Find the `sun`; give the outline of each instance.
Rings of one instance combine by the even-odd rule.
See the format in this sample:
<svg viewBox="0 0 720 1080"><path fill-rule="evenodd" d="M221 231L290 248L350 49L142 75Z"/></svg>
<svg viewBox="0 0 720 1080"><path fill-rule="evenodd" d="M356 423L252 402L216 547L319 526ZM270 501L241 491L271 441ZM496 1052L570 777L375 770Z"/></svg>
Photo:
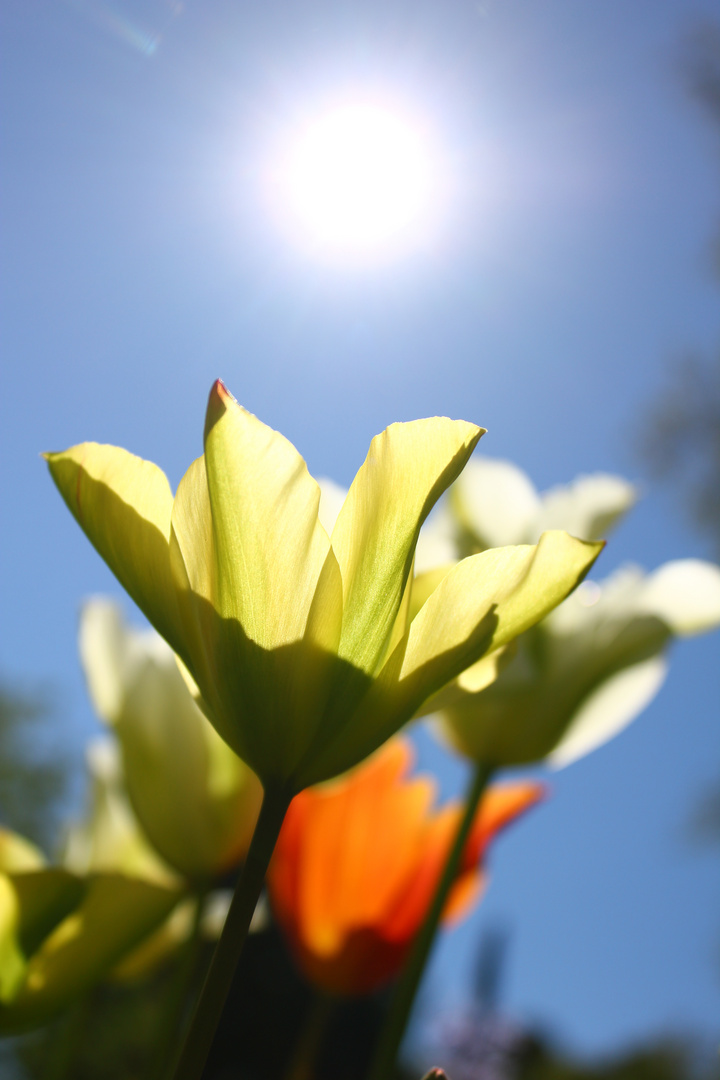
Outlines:
<svg viewBox="0 0 720 1080"><path fill-rule="evenodd" d="M369 255L400 250L423 234L438 182L429 140L419 123L414 123L399 110L374 103L358 102L335 106L303 124L289 141L276 170L276 191L285 223L303 245L324 256Z"/></svg>

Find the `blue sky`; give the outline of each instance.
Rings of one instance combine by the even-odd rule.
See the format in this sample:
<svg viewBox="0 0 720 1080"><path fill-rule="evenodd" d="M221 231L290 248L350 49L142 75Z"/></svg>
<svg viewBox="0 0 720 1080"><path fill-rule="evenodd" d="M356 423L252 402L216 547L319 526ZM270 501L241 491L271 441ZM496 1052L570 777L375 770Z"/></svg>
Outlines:
<svg viewBox="0 0 720 1080"><path fill-rule="evenodd" d="M687 93L681 60L689 33L718 12L716 3L687 0L573 0L294 2L43 0L5 0L0 10L2 321L3 553L0 671L8 681L54 686L63 736L77 751L94 726L76 658L76 617L83 595L120 590L62 505L37 455L88 439L119 444L162 465L174 485L200 449L206 395L218 374L243 404L293 440L314 472L349 484L374 434L393 421L440 413L486 425L483 452L515 460L543 488L595 469L639 475L632 448L642 413L667 379L667 364L684 350L716 348L720 319L708 248L720 215L718 137ZM677 646L670 679L655 703L624 736L554 778L554 799L496 847L490 895L471 923L443 942L435 958L436 985L454 1002L466 992L471 947L484 927L501 920L513 926L505 1005L518 1019L544 1024L579 1052L609 1052L670 1030L720 1038L720 879L715 852L690 843L687 823L699 798L719 780L717 635ZM411 105L436 133L454 185L431 244L371 268L318 263L292 245L266 214L260 186L266 142L301 116L354 90L385 95ZM672 557L709 554L672 497L645 485L645 498L602 555L601 576L629 559L651 568ZM421 761L439 769L449 792L459 781L459 768L424 742Z"/></svg>

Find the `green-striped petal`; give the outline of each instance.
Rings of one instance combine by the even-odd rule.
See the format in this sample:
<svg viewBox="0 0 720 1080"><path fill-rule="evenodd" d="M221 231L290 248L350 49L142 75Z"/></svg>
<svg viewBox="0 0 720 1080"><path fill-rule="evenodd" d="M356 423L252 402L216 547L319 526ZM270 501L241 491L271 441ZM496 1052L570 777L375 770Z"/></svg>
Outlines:
<svg viewBox="0 0 720 1080"><path fill-rule="evenodd" d="M200 671L192 672L213 713L218 709L218 730L266 783L285 783L309 744L331 686L331 674L341 627L342 597L340 573L327 534L318 517L320 490L292 443L240 407L219 381L211 392L207 415L205 463L217 570L208 587L212 592L212 611L201 601L196 602L207 613L214 668L224 699L216 702ZM185 556L185 546L178 530L178 543Z"/></svg>
<svg viewBox="0 0 720 1080"><path fill-rule="evenodd" d="M407 583L420 528L439 496L459 474L484 431L472 424L438 417L393 425L373 439L366 460L358 472L341 509L331 536L343 580L343 621L339 655L366 672L373 673L385 655Z"/></svg>
<svg viewBox="0 0 720 1080"><path fill-rule="evenodd" d="M218 575L214 595L216 609L222 619L234 619L251 641L268 650L302 639L318 579L329 548L329 539L318 518L319 486L309 473L302 457L288 440L241 407L218 380L211 393L207 413L205 455Z"/></svg>

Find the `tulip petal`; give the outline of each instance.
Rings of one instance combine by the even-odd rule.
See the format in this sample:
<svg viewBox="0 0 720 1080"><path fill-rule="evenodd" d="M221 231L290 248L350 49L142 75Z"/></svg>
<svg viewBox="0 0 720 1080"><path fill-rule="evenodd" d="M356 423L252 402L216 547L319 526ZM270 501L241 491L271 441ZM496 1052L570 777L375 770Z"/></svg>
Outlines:
<svg viewBox="0 0 720 1080"><path fill-rule="evenodd" d="M245 761L255 761L252 749L242 735L248 724L237 725L238 717L244 715L243 700L252 695L252 671L246 673L242 665L235 661L225 695L218 693L224 681L218 665L223 649L223 625L215 609L217 562L205 459L204 455L193 462L179 484L173 508L170 544L170 560L188 647L193 663L192 671L183 661L178 662L179 670L193 699L222 737ZM225 707L231 687L236 691L232 695L234 714L229 716Z"/></svg>
<svg viewBox="0 0 720 1080"><path fill-rule="evenodd" d="M40 869L46 865L46 859L40 850L33 844L18 834L0 827L0 873L12 873Z"/></svg>
<svg viewBox="0 0 720 1080"><path fill-rule="evenodd" d="M123 692L123 681L128 661L126 644L123 632L122 615L118 605L101 597L94 597L83 604L80 615L79 638L79 651L89 694L96 712L106 723L113 724L121 707Z"/></svg>
<svg viewBox="0 0 720 1080"><path fill-rule="evenodd" d="M545 533L538 545L491 549L461 561L447 573L410 626L409 633L390 656L347 727L338 724L337 733L315 757L303 781L311 784L352 766L409 720L430 696L487 653L496 650L539 621L575 587L594 562L604 545L580 541L561 532Z"/></svg>
<svg viewBox="0 0 720 1080"><path fill-rule="evenodd" d="M22 985L27 963L17 937L19 910L18 900L9 878L0 872L0 1003L4 1004L15 997Z"/></svg>
<svg viewBox="0 0 720 1080"><path fill-rule="evenodd" d="M53 930L81 903L87 885L82 879L60 868L48 867L42 869L9 875L18 901L18 935L25 955L30 956Z"/></svg>
<svg viewBox="0 0 720 1080"><path fill-rule="evenodd" d="M637 489L622 477L599 473L576 478L571 484L554 487L541 495L541 507L534 524L534 535L527 538L533 540L544 531L552 529L563 529L572 535L585 540L602 539L633 506L637 499Z"/></svg>
<svg viewBox="0 0 720 1080"><path fill-rule="evenodd" d="M456 563L455 559L450 563L443 564L419 574L414 578L411 599L411 603L409 615L410 622L412 622L420 610L443 579Z"/></svg>
<svg viewBox="0 0 720 1080"><path fill-rule="evenodd" d="M107 874L90 879L78 907L52 930L29 960L23 985L10 1005L0 1008L0 1031L7 1033L19 1032L46 1022L85 992L100 979L127 953L166 919L178 901L180 893L116 874ZM20 888L28 886L18 878L13 883ZM40 871L37 877L46 876L50 871Z"/></svg>
<svg viewBox="0 0 720 1080"><path fill-rule="evenodd" d="M545 533L538 545L491 549L461 561L447 573L412 623L397 680L397 691L417 701L417 709L426 698L488 654L496 651L537 622L565 598L587 572L603 546L585 543L560 532Z"/></svg>
<svg viewBox="0 0 720 1080"><path fill-rule="evenodd" d="M373 439L365 462L356 475L333 529L332 542L343 580L343 620L339 654L365 672L373 673L385 653L407 583L420 527L441 494L459 474L484 430L466 422L435 418L392 425Z"/></svg>
<svg viewBox="0 0 720 1080"><path fill-rule="evenodd" d="M462 528L466 532L469 551L524 543L531 539L532 526L540 507L540 500L531 482L525 473L509 461L482 457L471 460L450 491L450 504Z"/></svg>
<svg viewBox="0 0 720 1080"><path fill-rule="evenodd" d="M205 455L218 573L214 594L215 606L222 618L236 619L249 639L269 650L302 639L317 583L330 546L328 537L318 518L320 490L299 453L289 441L241 407L218 379L212 390L208 405L205 440Z"/></svg>
<svg viewBox="0 0 720 1080"><path fill-rule="evenodd" d="M216 555L206 469L204 456L193 462L184 475L178 487L171 515L170 562L189 652L193 661L193 677L209 695L208 704L213 708L217 676L212 659L218 627L213 606L215 593Z"/></svg>
<svg viewBox="0 0 720 1080"><path fill-rule="evenodd" d="M657 694L667 675L668 663L664 656L656 656L648 660L624 669L603 682L585 701L575 714L567 730L548 758L550 765L557 768L565 767L594 750L618 734L642 712Z"/></svg>
<svg viewBox="0 0 720 1080"><path fill-rule="evenodd" d="M644 583L639 603L641 609L662 619L674 633L680 636L689 636L709 631L720 625L720 566L698 559L685 559L668 562L649 575Z"/></svg>
<svg viewBox="0 0 720 1080"><path fill-rule="evenodd" d="M457 525L450 511L448 497L439 502L431 513L421 529L416 547L415 564L415 574L425 573L437 567L455 562L458 558L457 539Z"/></svg>
<svg viewBox="0 0 720 1080"><path fill-rule="evenodd" d="M205 457L217 569L212 588L213 600L210 660L224 693L223 702L216 701L200 670L191 672L208 703L220 733L266 784L285 784L309 746L317 725L321 724L325 699L330 692L342 617L342 586L339 569L327 535L318 518L320 489L292 444L240 407L220 382L215 384L208 405Z"/></svg>
<svg viewBox="0 0 720 1080"><path fill-rule="evenodd" d="M513 660L516 652L516 639L506 645L484 656L462 672L458 677L425 700L415 713L413 719L418 719L429 716L430 714L451 708L466 699L469 694L476 694L490 686Z"/></svg>
<svg viewBox="0 0 720 1080"><path fill-rule="evenodd" d="M171 574L168 548L173 497L166 477L158 467L120 448L86 442L64 452L45 454L52 476L66 503L87 536L123 586L161 635L181 654L185 652L174 585Z"/></svg>
<svg viewBox="0 0 720 1080"><path fill-rule="evenodd" d="M444 925L454 925L464 917L483 892L486 882L482 864L485 853L498 834L519 817L543 800L548 795L545 785L532 781L490 786L483 797L462 855L458 876L453 886L443 913Z"/></svg>
<svg viewBox="0 0 720 1080"><path fill-rule="evenodd" d="M427 777L399 782L412 761L412 751L405 743L384 747L355 773L311 797L312 817L305 835L303 853L304 869L299 900L300 934L315 952L327 955L337 951L352 932L373 925L400 892L407 889L421 855L422 825L433 799L434 785Z"/></svg>
<svg viewBox="0 0 720 1080"><path fill-rule="evenodd" d="M85 821L75 824L67 831L62 862L65 868L77 874L85 875L91 872L121 872L130 877L136 877L163 885L174 885L177 879L176 875L160 857L156 848L152 846L140 826L128 799L123 781L120 748L114 739L97 739L90 743L86 752L87 763L92 780L90 812Z"/></svg>
<svg viewBox="0 0 720 1080"><path fill-rule="evenodd" d="M157 851L176 869L193 879L203 879L231 868L246 854L263 795L258 780L244 763L230 749L193 702L170 652L162 663L148 658L127 690L116 728L122 747L127 793L140 823Z"/></svg>
<svg viewBox="0 0 720 1080"><path fill-rule="evenodd" d="M399 892L394 904L389 905L382 923L383 936L389 940L410 942L421 926L439 882L461 818L461 811L454 802L441 808L431 815L426 813L426 819L417 830L418 834L412 855L412 885Z"/></svg>

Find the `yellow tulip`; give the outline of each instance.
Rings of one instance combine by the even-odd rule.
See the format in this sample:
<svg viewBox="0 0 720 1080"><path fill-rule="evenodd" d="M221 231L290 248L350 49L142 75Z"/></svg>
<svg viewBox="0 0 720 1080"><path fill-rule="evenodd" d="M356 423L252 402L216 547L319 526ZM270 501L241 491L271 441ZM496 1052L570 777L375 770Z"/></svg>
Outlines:
<svg viewBox="0 0 720 1080"><path fill-rule="evenodd" d="M436 500L461 472L483 431L472 424L440 417L393 425L373 440L329 535L318 518L319 488L293 444L238 405L219 380L210 393L205 430L205 453L187 470L174 497L161 469L119 448L88 443L46 456L53 478L74 516L120 581L178 657L207 714L222 737L271 789L285 797L344 771L368 755L413 716L425 700L463 670L537 622L577 585L597 556L602 545L578 541L561 532L546 532L537 546L523 545L484 552L459 562L443 578L411 621L412 562L419 531Z"/></svg>

